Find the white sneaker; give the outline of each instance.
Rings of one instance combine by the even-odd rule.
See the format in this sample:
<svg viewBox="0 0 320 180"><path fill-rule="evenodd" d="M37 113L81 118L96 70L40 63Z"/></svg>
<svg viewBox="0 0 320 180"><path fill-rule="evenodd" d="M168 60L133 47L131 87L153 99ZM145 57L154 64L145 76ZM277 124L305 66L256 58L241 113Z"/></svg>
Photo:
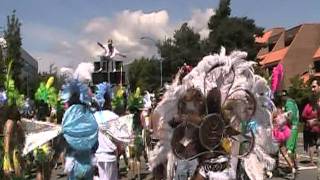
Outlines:
<svg viewBox="0 0 320 180"><path fill-rule="evenodd" d="M102 70L102 69L101 67L98 71L97 69L97 72L101 72Z"/></svg>

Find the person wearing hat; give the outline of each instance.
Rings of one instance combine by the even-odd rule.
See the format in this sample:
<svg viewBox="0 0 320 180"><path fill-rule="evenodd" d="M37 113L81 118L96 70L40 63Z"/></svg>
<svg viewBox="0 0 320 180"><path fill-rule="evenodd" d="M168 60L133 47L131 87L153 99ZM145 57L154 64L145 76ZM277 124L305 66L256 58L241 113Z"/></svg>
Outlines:
<svg viewBox="0 0 320 180"><path fill-rule="evenodd" d="M118 55L124 58L127 56L125 55L120 53L113 45L113 42L110 38L107 42L107 45L104 45L99 42L96 43L100 46L100 47L104 49L104 53L103 55L105 58L101 58L100 65L100 69L97 71L102 71L103 64L103 60L106 59L107 59L108 63L110 59L111 60L116 56Z"/></svg>

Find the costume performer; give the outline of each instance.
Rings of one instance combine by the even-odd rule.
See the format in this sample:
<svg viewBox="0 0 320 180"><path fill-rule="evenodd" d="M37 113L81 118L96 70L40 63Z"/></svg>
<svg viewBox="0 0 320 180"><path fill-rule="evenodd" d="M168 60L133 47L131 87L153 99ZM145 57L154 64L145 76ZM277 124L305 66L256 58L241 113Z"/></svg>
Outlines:
<svg viewBox="0 0 320 180"><path fill-rule="evenodd" d="M114 138L110 135L106 134L102 129L110 128L110 121L118 121L119 116L111 111L111 85L106 83L101 83L96 86L95 98L98 103L98 107L99 109L94 115L99 127L98 139L99 145L95 154L95 156L99 173L99 180L118 180L118 175L117 152L117 145L119 142Z"/></svg>
<svg viewBox="0 0 320 180"><path fill-rule="evenodd" d="M141 95L140 89L139 87L129 96L128 101L128 109L131 114L133 114L133 122L134 140L133 144L129 144L129 169L133 170L133 174L139 178L140 180L141 166L140 158L144 151L143 141L142 134L143 124L140 118L141 110L142 109L144 105L144 101L142 96Z"/></svg>
<svg viewBox="0 0 320 180"><path fill-rule="evenodd" d="M51 110L55 109L58 105L58 95L57 91L53 86L54 81L54 77L49 77L46 83L42 82L40 84L35 94L35 98L38 109L37 112L36 119L40 121L50 121L49 117L50 115ZM49 179L51 176L51 169L53 168L54 164L52 160L53 160L53 152L50 144L46 143L33 151L34 158L37 165L37 172L36 179L38 180Z"/></svg>
<svg viewBox="0 0 320 180"><path fill-rule="evenodd" d="M97 146L98 138L98 125L95 119L92 111L90 107L91 102L92 98L92 94L88 86L84 83L78 80L82 79L86 81L90 81L91 76L85 77L79 77L82 75L91 74L87 71L90 71L94 68L88 67L87 69L83 69L79 75L75 76L77 79L71 78L63 85L61 92L61 99L63 102L68 104L68 108L65 113L63 117L62 124L62 133L67 143L67 150L66 155L65 170L68 174L68 180L83 179L93 179L93 174L92 157L94 153L94 147ZM75 72L80 72L80 70L76 70ZM81 63L78 67L82 67Z"/></svg>
<svg viewBox="0 0 320 180"><path fill-rule="evenodd" d="M296 157L296 152L298 137L299 117L299 111L298 107L296 103L293 99L289 97L287 90L283 90L281 96L284 103L284 111L286 112L290 112L290 116L289 120L291 127L291 133L290 137L287 141L286 144L287 154L284 154L286 158L286 159L290 160L288 162L291 169L292 169L292 173L289 178L294 178L296 174L297 170Z"/></svg>
<svg viewBox="0 0 320 180"><path fill-rule="evenodd" d="M18 108L22 106L23 102L23 96L19 94L18 90L15 89L14 80L12 79L11 70L12 60L8 67L5 85L7 99L7 103L4 109L5 113L0 115L5 119L3 144L3 148L4 155L2 168L5 176L4 179L10 179L14 177L22 178L23 174L23 170L20 156L23 148L25 140L25 136L21 121L21 117Z"/></svg>
<svg viewBox="0 0 320 180"><path fill-rule="evenodd" d="M113 46L113 42L110 38L107 45L104 45L98 42L97 43L100 47L104 49L104 54L101 58L100 65L100 69L97 71L102 71L103 63L104 59L108 60L107 61L108 64L110 60L112 64L112 69L113 67L113 58L118 55L124 58L127 56L122 54Z"/></svg>
<svg viewBox="0 0 320 180"><path fill-rule="evenodd" d="M272 135L271 116L272 108L270 105L270 91L265 80L259 76L254 74L252 65L256 63L244 59L248 53L236 51L226 57L224 48L221 53L204 57L192 71L182 79L180 84L176 81L170 86L164 95L163 99L156 108L152 117L152 121L158 122L155 130L159 140L154 150L150 153L149 160L150 167L154 169L157 165L168 161L168 167L174 162L176 158L188 160L198 159L199 164L192 179L212 179L216 180L225 179L240 179L237 175L241 173L236 169L242 168L250 179L257 180L263 179L265 173L264 169L272 169L275 162L268 153L275 151L272 143ZM241 131L241 124L248 124L251 122L256 122L254 128L245 128ZM168 170L167 179L172 179L171 174ZM250 170L254 166L256 166L254 171ZM174 154L173 158L168 154Z"/></svg>

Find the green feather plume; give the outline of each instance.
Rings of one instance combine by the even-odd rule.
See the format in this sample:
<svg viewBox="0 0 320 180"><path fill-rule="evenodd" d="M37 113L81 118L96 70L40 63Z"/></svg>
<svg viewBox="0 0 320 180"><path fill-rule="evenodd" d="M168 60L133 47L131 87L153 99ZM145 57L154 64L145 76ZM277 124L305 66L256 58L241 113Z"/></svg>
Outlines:
<svg viewBox="0 0 320 180"><path fill-rule="evenodd" d="M12 70L12 65L13 61L11 60L8 65L6 78L5 87L7 95L8 101L8 105L10 106L14 104L15 104L19 107L21 107L23 105L24 101L24 96L21 94L19 92L15 87L15 83L13 79L12 80L11 68Z"/></svg>
<svg viewBox="0 0 320 180"><path fill-rule="evenodd" d="M129 98L128 99L128 108L131 113L134 113L140 109L143 108L143 98L141 94L141 92L139 86L135 91L134 93L130 94Z"/></svg>
<svg viewBox="0 0 320 180"><path fill-rule="evenodd" d="M57 90L53 87L51 86L53 82L53 77L50 77L48 80L47 84L46 84L43 82L40 83L39 87L36 92L35 94L35 98L37 101L41 101L42 100L48 104L52 107L56 107L58 104L58 94ZM50 82L52 83L49 83Z"/></svg>

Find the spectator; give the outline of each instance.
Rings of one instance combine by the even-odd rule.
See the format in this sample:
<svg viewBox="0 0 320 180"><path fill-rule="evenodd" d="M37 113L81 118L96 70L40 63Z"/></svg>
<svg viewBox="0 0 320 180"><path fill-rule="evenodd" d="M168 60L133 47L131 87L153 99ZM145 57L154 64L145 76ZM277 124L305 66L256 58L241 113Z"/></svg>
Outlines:
<svg viewBox="0 0 320 180"><path fill-rule="evenodd" d="M311 84L312 95L310 99L310 103L307 104L304 108L302 115L305 124L304 129L304 149L309 153L310 159L311 164L316 165L313 161L313 157L319 136L320 130L320 124L318 119L319 115L319 97L320 85L318 80L313 80Z"/></svg>

